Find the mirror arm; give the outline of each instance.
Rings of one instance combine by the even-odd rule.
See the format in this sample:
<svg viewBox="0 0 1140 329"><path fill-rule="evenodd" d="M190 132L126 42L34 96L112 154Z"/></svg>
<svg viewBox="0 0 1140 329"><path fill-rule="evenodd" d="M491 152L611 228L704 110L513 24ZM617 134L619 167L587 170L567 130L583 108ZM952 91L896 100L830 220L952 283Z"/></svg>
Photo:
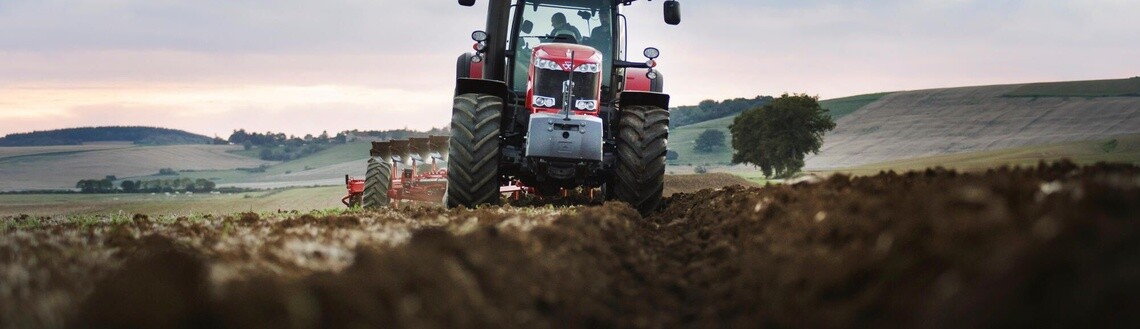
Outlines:
<svg viewBox="0 0 1140 329"><path fill-rule="evenodd" d="M647 69L651 67L644 62L633 62L622 60L614 60L614 68L645 68Z"/></svg>

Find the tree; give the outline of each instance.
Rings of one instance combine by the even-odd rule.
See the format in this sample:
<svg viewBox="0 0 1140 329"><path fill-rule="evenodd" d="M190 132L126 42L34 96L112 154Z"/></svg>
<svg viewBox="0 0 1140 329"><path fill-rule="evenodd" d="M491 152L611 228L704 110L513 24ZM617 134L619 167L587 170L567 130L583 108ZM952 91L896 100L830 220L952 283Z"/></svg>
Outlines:
<svg viewBox="0 0 1140 329"><path fill-rule="evenodd" d="M129 193L133 193L137 192L138 188L138 186L135 181L129 180L122 180L124 181L120 182L120 187L124 192Z"/></svg>
<svg viewBox="0 0 1140 329"><path fill-rule="evenodd" d="M274 158L274 154L273 149L265 147L267 148L262 148L261 152L260 150L259 158L263 160L277 160Z"/></svg>
<svg viewBox="0 0 1140 329"><path fill-rule="evenodd" d="M94 193L97 189L98 185L98 181L89 179L85 179L77 182L76 188L80 189L82 193Z"/></svg>
<svg viewBox="0 0 1140 329"><path fill-rule="evenodd" d="M730 129L732 135L733 163L746 163L758 166L767 177L789 177L803 168L805 155L810 152L817 153L822 145L824 134L835 127L835 123L818 102L818 98L802 94L785 94L762 107L745 111L735 119Z"/></svg>
<svg viewBox="0 0 1140 329"><path fill-rule="evenodd" d="M694 151L707 153L714 151L725 146L725 140L726 134L722 131L714 129L707 129L701 133L695 141Z"/></svg>
<svg viewBox="0 0 1140 329"><path fill-rule="evenodd" d="M97 180L98 192L103 193L107 193L114 192L114 185L112 180L106 178L98 181Z"/></svg>

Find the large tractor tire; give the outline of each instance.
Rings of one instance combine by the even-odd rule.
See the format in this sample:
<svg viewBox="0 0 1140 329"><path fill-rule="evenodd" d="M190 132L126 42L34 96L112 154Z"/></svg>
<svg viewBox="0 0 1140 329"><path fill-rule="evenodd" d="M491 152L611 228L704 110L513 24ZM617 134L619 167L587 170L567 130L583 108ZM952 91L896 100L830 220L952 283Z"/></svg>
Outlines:
<svg viewBox="0 0 1140 329"><path fill-rule="evenodd" d="M390 201L388 193L391 183L392 165L389 159L382 159L370 158L368 162L365 181L365 187L363 192L362 203L363 208L372 209L383 207L389 205Z"/></svg>
<svg viewBox="0 0 1140 329"><path fill-rule="evenodd" d="M449 208L460 207L473 208L481 204L499 204L499 176L498 172L500 121L503 105L502 98L481 94L464 94L454 97L448 165L448 181L446 203Z"/></svg>
<svg viewBox="0 0 1140 329"><path fill-rule="evenodd" d="M661 202L663 190L667 147L669 114L667 110L654 106L632 106L622 110L618 127L617 144L617 163L615 176L606 187L608 194L617 200L627 202L644 215L656 210Z"/></svg>

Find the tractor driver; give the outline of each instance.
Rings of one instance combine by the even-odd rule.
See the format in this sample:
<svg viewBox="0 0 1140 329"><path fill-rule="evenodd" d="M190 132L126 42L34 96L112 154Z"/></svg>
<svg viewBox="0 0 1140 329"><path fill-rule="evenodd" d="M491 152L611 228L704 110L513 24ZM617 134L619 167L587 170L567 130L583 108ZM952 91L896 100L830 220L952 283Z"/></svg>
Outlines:
<svg viewBox="0 0 1140 329"><path fill-rule="evenodd" d="M610 16L602 14L604 15L599 15L600 24L592 29L590 37L592 39L608 39L611 35L610 30L611 32Z"/></svg>
<svg viewBox="0 0 1140 329"><path fill-rule="evenodd" d="M586 41L587 45L599 50L603 51L603 53L608 53L604 50L609 50L609 43L612 37L610 21L610 16L602 14L604 15L598 15L601 23L596 27L594 27L591 31L590 37Z"/></svg>
<svg viewBox="0 0 1140 329"><path fill-rule="evenodd" d="M573 43L576 43L580 41L582 37L578 29L574 26L568 23L566 16L560 12L555 14L551 17L551 21L553 28L550 37L556 37L560 35L567 35L573 37Z"/></svg>

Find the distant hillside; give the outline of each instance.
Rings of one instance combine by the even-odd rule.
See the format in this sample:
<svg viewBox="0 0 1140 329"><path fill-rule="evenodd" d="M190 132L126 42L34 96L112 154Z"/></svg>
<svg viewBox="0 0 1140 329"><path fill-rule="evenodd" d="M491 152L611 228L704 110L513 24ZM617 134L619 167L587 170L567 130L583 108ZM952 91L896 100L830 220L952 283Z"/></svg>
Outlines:
<svg viewBox="0 0 1140 329"><path fill-rule="evenodd" d="M1004 97L1140 97L1140 76L1127 79L1093 80L1083 81L1036 83L1023 85L1005 94Z"/></svg>
<svg viewBox="0 0 1140 329"><path fill-rule="evenodd" d="M130 142L140 145L172 145L195 144L210 144L212 140L210 137L173 129L131 126L125 127L114 126L110 127L86 127L10 134L0 139L0 146L41 146L78 145L95 142Z"/></svg>
<svg viewBox="0 0 1140 329"><path fill-rule="evenodd" d="M837 128L826 135L820 154L806 158L807 169L837 169L921 157L1005 149L1070 142L1106 140L1140 133L1140 98L1131 95L1140 95L1140 78L1127 79L951 88L888 93L836 120ZM1051 154L1040 154L1044 158L1051 158Z"/></svg>
<svg viewBox="0 0 1140 329"><path fill-rule="evenodd" d="M710 152L697 152L693 150L696 138L706 130L716 130L724 132L729 138L725 145L731 145L731 136L728 128L743 110L765 106L772 98L765 96L752 99L739 98L722 102L705 101L701 103L707 109L720 108L728 111L716 111L702 112L701 106L682 106L689 112L674 110L672 114L671 121L669 148L678 153L678 159L668 162L673 165L731 165L732 150L729 146ZM854 96L820 101L821 106L825 109L836 119L846 115L891 93L880 93ZM685 120L678 121L684 123L677 126L675 117L679 112L690 114ZM703 117L716 117L711 119L693 123L684 122ZM699 117L696 113L703 113Z"/></svg>
<svg viewBox="0 0 1140 329"><path fill-rule="evenodd" d="M885 96L891 94L891 92L878 93L859 95L820 101L821 107L828 111L834 121L842 117L852 113L861 108L880 99Z"/></svg>

